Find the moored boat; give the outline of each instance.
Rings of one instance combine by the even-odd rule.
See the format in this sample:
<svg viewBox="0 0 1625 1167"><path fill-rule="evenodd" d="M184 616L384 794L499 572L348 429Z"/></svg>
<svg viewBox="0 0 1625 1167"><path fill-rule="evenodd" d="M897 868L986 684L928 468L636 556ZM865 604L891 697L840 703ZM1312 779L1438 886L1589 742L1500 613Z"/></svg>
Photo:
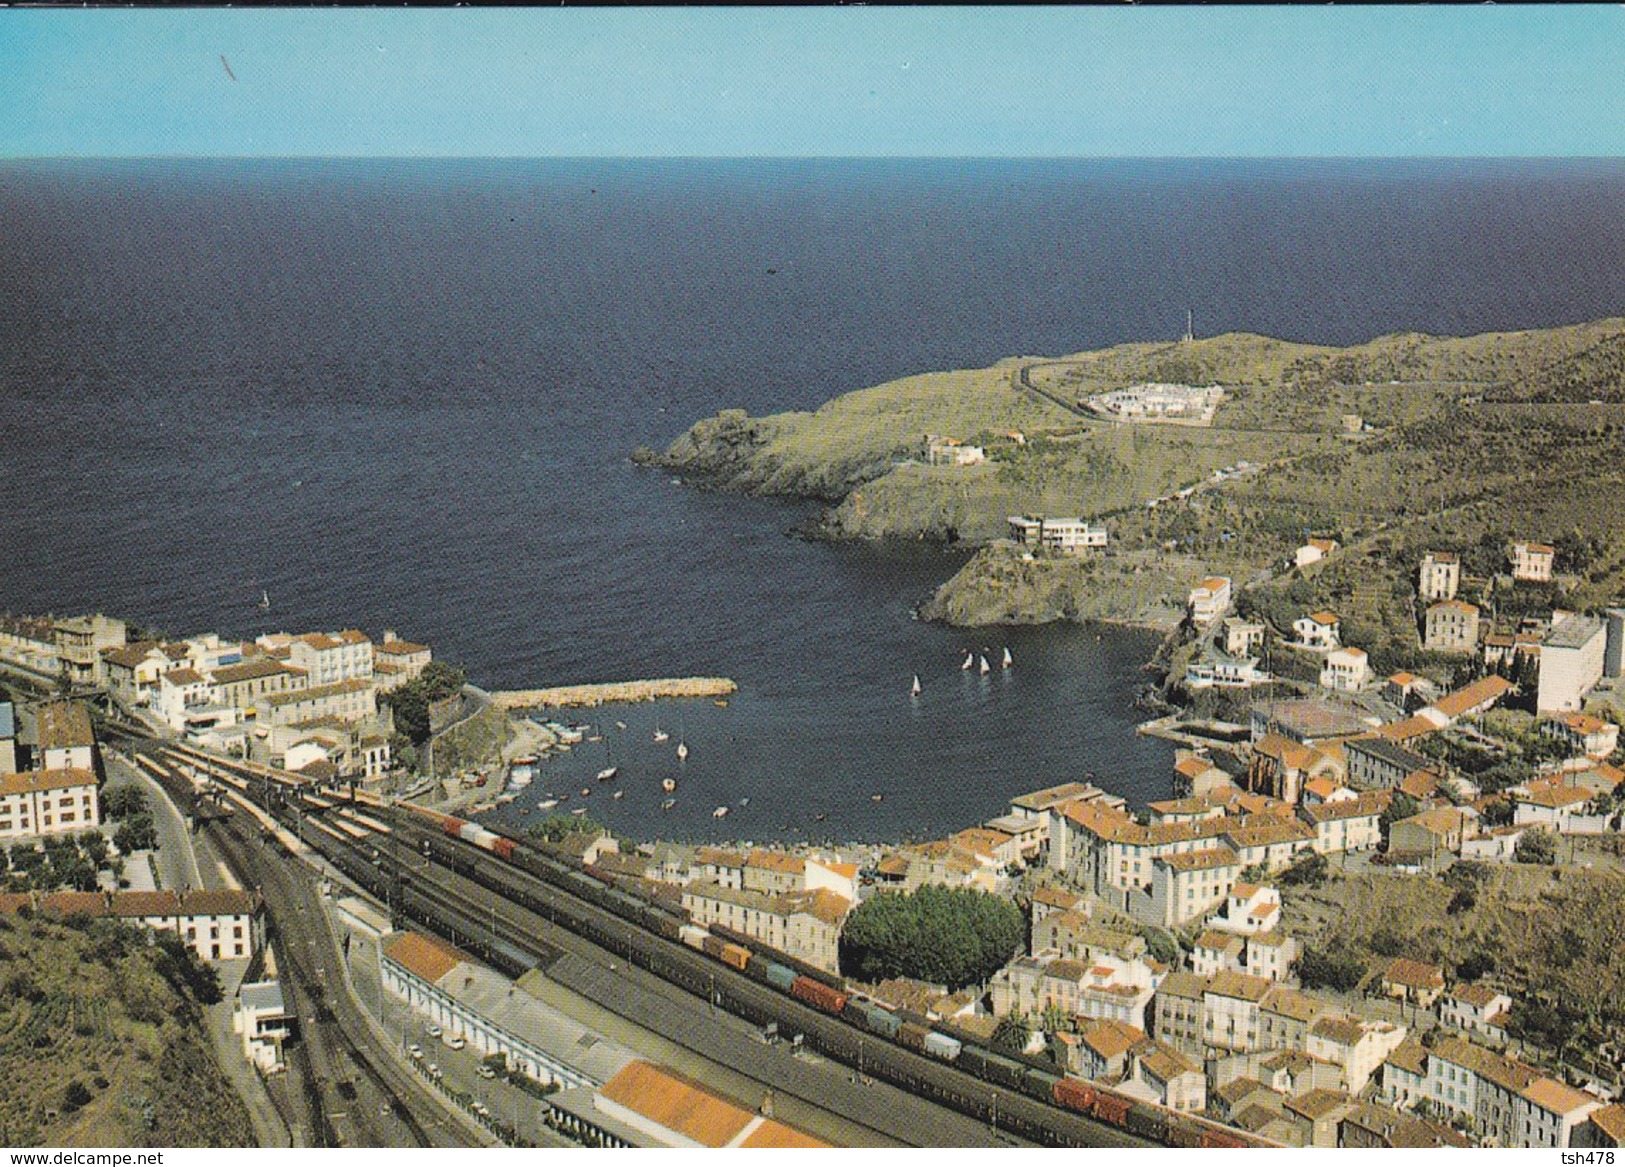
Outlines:
<svg viewBox="0 0 1625 1167"><path fill-rule="evenodd" d="M729 812L730 808L726 806L718 806L713 812L713 818L717 818L719 819L726 816Z"/></svg>
<svg viewBox="0 0 1625 1167"><path fill-rule="evenodd" d="M662 781L662 789L668 793L675 791L676 787L675 779L667 778Z"/></svg>
<svg viewBox="0 0 1625 1167"><path fill-rule="evenodd" d="M595 776L595 780L601 782L606 782L614 779L618 773L618 767L612 765L600 770Z"/></svg>

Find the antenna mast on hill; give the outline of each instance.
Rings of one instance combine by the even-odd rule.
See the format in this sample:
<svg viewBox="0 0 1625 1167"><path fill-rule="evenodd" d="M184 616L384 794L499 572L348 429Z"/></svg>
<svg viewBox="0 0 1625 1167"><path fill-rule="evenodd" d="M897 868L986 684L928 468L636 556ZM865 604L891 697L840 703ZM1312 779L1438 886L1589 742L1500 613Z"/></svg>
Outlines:
<svg viewBox="0 0 1625 1167"><path fill-rule="evenodd" d="M1193 311L1187 308L1187 329L1183 340L1188 343L1194 341L1193 322Z"/></svg>

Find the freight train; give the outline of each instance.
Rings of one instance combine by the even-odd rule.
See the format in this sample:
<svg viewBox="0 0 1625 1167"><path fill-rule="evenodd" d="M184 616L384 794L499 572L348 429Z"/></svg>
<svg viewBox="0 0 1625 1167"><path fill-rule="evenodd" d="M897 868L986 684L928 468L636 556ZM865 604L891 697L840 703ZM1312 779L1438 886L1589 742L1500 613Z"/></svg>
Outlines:
<svg viewBox="0 0 1625 1167"><path fill-rule="evenodd" d="M886 1042L954 1067L986 1082L1164 1145L1179 1147L1267 1147L1275 1144L1252 1135L1055 1072L1054 1065L991 1050L967 1032L850 992L841 979L720 925L701 927L691 922L687 911L638 887L637 882L477 824L407 804L399 806L446 836L465 842L619 917L682 944L770 989Z"/></svg>

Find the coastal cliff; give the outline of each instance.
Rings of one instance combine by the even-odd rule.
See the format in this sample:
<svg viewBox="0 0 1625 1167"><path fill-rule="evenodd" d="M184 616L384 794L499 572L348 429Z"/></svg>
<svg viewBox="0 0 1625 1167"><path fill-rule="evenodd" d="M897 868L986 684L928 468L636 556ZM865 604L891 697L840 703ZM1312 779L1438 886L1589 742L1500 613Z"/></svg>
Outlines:
<svg viewBox="0 0 1625 1167"><path fill-rule="evenodd" d="M812 534L831 539L916 539L983 549L920 610L923 617L957 624L1105 620L1164 628L1176 622L1188 586L1209 573L1249 579L1287 558L1310 530L1349 544L1370 539L1367 568L1408 564L1437 533L1421 524L1449 518L1457 542L1508 538L1496 514L1521 513L1530 530L1569 531L1607 548L1623 535L1606 512L1579 503L1619 489L1612 463L1585 456L1590 443L1625 430L1625 319L1553 329L1455 338L1399 333L1340 350L1239 333L1170 344L1132 344L1052 359L1014 358L985 369L926 374L839 396L816 410L755 418L735 409L698 421L663 453L641 450L636 457L720 489L811 498L829 504ZM1220 386L1224 396L1211 418L1132 424L1079 406L1084 398L1149 382ZM1011 514L1085 518L1110 530L1110 553L1078 559L1029 558L1001 543ZM962 465L926 465L927 434L980 449ZM1605 596L1625 582L1625 559L1589 582L1586 593ZM1430 508L1418 505L1417 483L1431 483Z"/></svg>

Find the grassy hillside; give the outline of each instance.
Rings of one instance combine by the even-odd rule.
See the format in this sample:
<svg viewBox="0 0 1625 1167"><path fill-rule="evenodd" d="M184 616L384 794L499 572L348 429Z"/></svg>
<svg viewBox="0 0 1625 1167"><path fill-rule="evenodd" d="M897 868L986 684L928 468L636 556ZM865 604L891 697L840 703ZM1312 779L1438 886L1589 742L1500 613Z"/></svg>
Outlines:
<svg viewBox="0 0 1625 1167"><path fill-rule="evenodd" d="M1420 876L1388 875L1336 876L1319 890L1290 889L1284 901L1285 925L1318 951L1354 953L1369 969L1386 957L1402 955L1445 966L1447 977L1473 955L1489 956L1495 981L1520 994L1565 1000L1577 1015L1586 1017L1616 1040L1625 1032L1625 877L1618 870L1474 865L1449 881Z"/></svg>
<svg viewBox="0 0 1625 1167"><path fill-rule="evenodd" d="M1205 562L1234 561L1246 577L1283 559L1309 532L1334 535L1362 559L1358 595L1345 567L1327 570L1325 603L1352 601L1371 626L1403 648L1414 647L1412 598L1405 590L1417 557L1429 547L1463 551L1523 537L1585 549L1567 562L1569 602L1589 606L1625 593L1625 510L1611 503L1625 485L1625 319L1553 329L1453 338L1401 333L1340 350L1237 333L1186 343L1134 344L1047 360L1024 359L981 370L921 375L840 397L816 411L752 419L737 410L698 423L659 460L729 488L830 499L825 528L836 537L913 537L984 544L1004 537L1007 514L1033 512L1107 519L1116 549L1131 553L1164 549ZM1077 414L1021 387L1021 368L1034 387L1063 401L1148 380L1222 384L1229 395L1210 427L1116 424ZM1095 610L1083 593L1102 582L1058 566L1020 590L1035 597L1034 619ZM989 462L972 468L926 467L915 462L927 431L985 445ZM973 594L1000 573L971 570L940 611L1007 611L1006 598ZM1213 484L1211 472L1246 460L1265 471ZM1146 503L1200 482L1200 494L1148 511ZM1364 419L1364 433L1345 432L1350 413ZM1162 573L1172 588L1184 571Z"/></svg>
<svg viewBox="0 0 1625 1167"><path fill-rule="evenodd" d="M53 921L0 916L0 1078L8 1084L0 1096L0 1143L11 1146L95 1147L252 1146L255 1142L248 1114L213 1060L202 1025L200 1005L208 1000L211 972L163 947L148 947L146 933L107 921Z"/></svg>

